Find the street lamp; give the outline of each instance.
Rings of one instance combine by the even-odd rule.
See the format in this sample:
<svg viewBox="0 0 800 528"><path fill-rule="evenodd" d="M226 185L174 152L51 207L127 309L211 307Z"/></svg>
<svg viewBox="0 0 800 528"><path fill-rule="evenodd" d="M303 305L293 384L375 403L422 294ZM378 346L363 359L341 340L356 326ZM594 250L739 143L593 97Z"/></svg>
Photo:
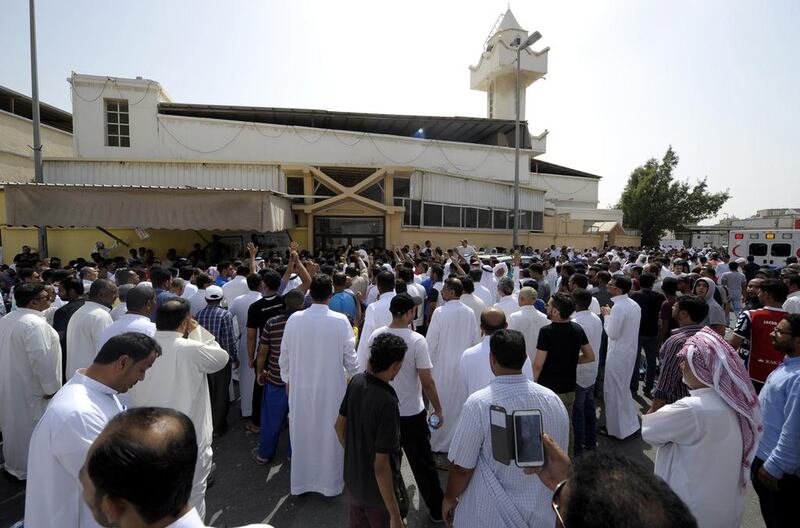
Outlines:
<svg viewBox="0 0 800 528"><path fill-rule="evenodd" d="M514 186L514 215L512 237L512 245L515 249L518 245L518 234L520 221L519 214L519 181L520 131L520 78L521 72L520 55L522 51L528 48L542 37L538 31L534 31L525 41L517 46L516 51L516 66L515 101L515 163ZM521 39L517 39L518 44Z"/></svg>

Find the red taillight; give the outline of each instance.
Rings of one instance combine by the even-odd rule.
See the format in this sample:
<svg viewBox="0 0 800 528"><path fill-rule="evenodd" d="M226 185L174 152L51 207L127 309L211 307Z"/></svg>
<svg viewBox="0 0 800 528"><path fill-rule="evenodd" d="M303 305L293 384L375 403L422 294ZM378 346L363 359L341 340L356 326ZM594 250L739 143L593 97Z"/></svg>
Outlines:
<svg viewBox="0 0 800 528"><path fill-rule="evenodd" d="M745 238L743 237L745 236L741 233L737 233L734 238L738 240Z"/></svg>

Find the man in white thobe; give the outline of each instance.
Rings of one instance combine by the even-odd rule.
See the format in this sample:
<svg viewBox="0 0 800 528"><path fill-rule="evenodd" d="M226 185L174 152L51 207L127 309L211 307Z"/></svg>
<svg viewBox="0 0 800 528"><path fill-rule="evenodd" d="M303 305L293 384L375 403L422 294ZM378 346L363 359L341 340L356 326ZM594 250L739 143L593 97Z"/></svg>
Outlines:
<svg viewBox="0 0 800 528"><path fill-rule="evenodd" d="M487 308L492 306L494 303L492 294L482 282L482 278L484 271L480 268L471 268L468 272L469 277L472 279L474 286L474 295L482 301Z"/></svg>
<svg viewBox="0 0 800 528"><path fill-rule="evenodd" d="M480 338L475 323L473 311L458 300L463 293L463 288L459 279L447 279L441 291L446 304L433 312L430 325L426 337L433 366L433 374L446 420L443 426L432 432L431 447L433 452L447 452L460 414L464 398L459 372L460 359L464 351L477 343Z"/></svg>
<svg viewBox="0 0 800 528"><path fill-rule="evenodd" d="M79 481L79 473L91 445L110 419L124 409L119 396L145 377L145 373L156 360L160 350L152 338L139 334L129 333L112 338L88 368L78 370L68 383L56 394L33 433L30 444L29 475L25 500L25 525L39 528L94 528L99 526L82 499L82 491Z"/></svg>
<svg viewBox="0 0 800 528"><path fill-rule="evenodd" d="M493 307L503 311L507 318L512 314L519 311L520 307L517 298L514 294L514 280L509 277L503 277L498 281L497 290L498 301Z"/></svg>
<svg viewBox="0 0 800 528"><path fill-rule="evenodd" d="M690 388L690 395L642 417L642 439L657 447L654 470L687 505L702 528L720 528L741 526L751 465L757 449L763 423L758 398L745 368L736 351L710 328L705 328L689 338L678 354L685 384Z"/></svg>
<svg viewBox="0 0 800 528"><path fill-rule="evenodd" d="M464 402L473 393L488 386L496 376L491 368L490 359L490 341L493 334L498 331L507 328L507 322L503 312L495 308L491 308L483 313L481 319L481 329L483 336L481 342L463 352L459 365L459 370L462 387L462 394ZM533 371L531 359L527 358L522 368L523 374L533 382Z"/></svg>
<svg viewBox="0 0 800 528"><path fill-rule="evenodd" d="M115 306L111 310L110 314L113 321L116 321L123 315L127 312L127 308L126 301L128 292L136 286L132 284L124 284L119 286L118 287L117 294L120 302Z"/></svg>
<svg viewBox="0 0 800 528"><path fill-rule="evenodd" d="M254 358L249 358L247 329L248 311L251 305L262 298L262 292L263 282L260 276L256 274L252 274L247 277L248 292L235 298L229 305L229 311L234 314L238 336L238 343L237 350L239 361L239 383L241 398L241 413L243 418L248 418L252 416L253 386L255 381Z"/></svg>
<svg viewBox="0 0 800 528"><path fill-rule="evenodd" d="M357 358L359 371L366 371L369 356L368 345L369 338L376 329L384 326L388 326L392 321L392 316L390 312L390 307L391 299L396 295L394 290L395 284L394 275L386 270L377 275L376 282L378 288L379 296L378 300L370 304L366 309L362 331L359 335L363 337L359 341L357 351Z"/></svg>
<svg viewBox="0 0 800 528"><path fill-rule="evenodd" d="M92 284L89 290L89 298L71 317L67 326L66 341L67 348L66 369L66 376L68 380L77 369L87 367L91 364L98 349L98 345L102 331L113 323L110 313L111 308L116 296L117 286L104 279L97 279Z"/></svg>
<svg viewBox="0 0 800 528"><path fill-rule="evenodd" d="M537 291L531 287L523 287L519 293L518 302L520 307L519 311L511 314L507 320L509 329L516 330L523 334L525 341L526 352L530 361L534 363L537 347L539 331L550 322L546 315L539 311L534 305L538 297Z"/></svg>
<svg viewBox="0 0 800 528"><path fill-rule="evenodd" d="M497 286L498 280L494 273L493 268L489 265L483 265L481 269L482 271L482 275L480 280L480 284L485 290L489 292L489 300L482 298L487 306L493 306L497 301Z"/></svg>
<svg viewBox="0 0 800 528"><path fill-rule="evenodd" d="M229 360L229 355L216 341L210 333L198 325L191 316L189 303L185 299L177 297L167 300L158 307L156 317L157 330L154 338L161 347L162 353L147 378L131 391L131 407L158 406L179 410L191 418L196 430L198 445L198 456L190 501L203 519L205 515L205 500L206 481L211 470L213 453L211 446L213 429L211 413L210 396L207 377L225 367Z"/></svg>
<svg viewBox="0 0 800 528"><path fill-rule="evenodd" d="M57 332L47 324L43 314L50 304L50 296L41 283L20 284L16 289L17 309L0 318L0 428L3 434L3 453L6 471L18 479L26 479L29 441L37 423L45 411L49 399L61 388L61 351Z"/></svg>
<svg viewBox="0 0 800 528"><path fill-rule="evenodd" d="M345 454L333 427L338 417L339 406L346 391L347 376L357 373L357 362L355 350L355 338L351 324L345 315L328 309L327 303L334 291L330 276L319 274L312 279L310 293L313 304L305 310L293 313L286 323L282 341L279 362L281 378L287 385L291 417L289 426L292 445L291 484L290 490L293 496L313 491L328 496L340 495L344 488L343 470Z"/></svg>
<svg viewBox="0 0 800 528"><path fill-rule="evenodd" d="M620 439L627 438L640 428L637 410L630 391L630 378L633 371L638 350L638 338L641 309L638 304L628 296L631 286L631 280L624 276L615 276L608 284L609 293L614 304L613 308L603 307L604 328L608 337L607 359L605 364L604 395L607 434Z"/></svg>
<svg viewBox="0 0 800 528"><path fill-rule="evenodd" d="M103 330L98 341L98 352L107 341L112 337L128 332L135 332L142 333L151 337L156 333L156 325L149 319L155 303L155 291L150 287L144 286L142 287L136 287L135 291L131 290L128 295L126 304L128 311Z"/></svg>
<svg viewBox="0 0 800 528"><path fill-rule="evenodd" d="M471 309L475 315L476 325L480 327L481 314L488 308L485 304L475 293L475 285L471 278L465 276L462 280L462 284L464 291L459 300Z"/></svg>
<svg viewBox="0 0 800 528"><path fill-rule="evenodd" d="M245 266L239 266L236 271L236 275L222 286L223 294L223 300L222 305L229 307L233 300L242 295L247 294L250 290L247 281L248 268Z"/></svg>

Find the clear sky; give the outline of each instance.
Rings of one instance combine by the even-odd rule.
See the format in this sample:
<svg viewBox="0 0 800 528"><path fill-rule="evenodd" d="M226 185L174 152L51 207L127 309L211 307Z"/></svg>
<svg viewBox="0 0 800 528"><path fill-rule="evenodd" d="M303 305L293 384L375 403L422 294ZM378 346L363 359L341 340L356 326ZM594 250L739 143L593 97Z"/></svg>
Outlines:
<svg viewBox="0 0 800 528"><path fill-rule="evenodd" d="M769 207L800 207L800 52L800 0L543 1L525 0L510 3L521 26L544 35L535 48L550 46L548 76L528 89L527 117L533 134L549 129L545 160L601 175L600 206L614 205L632 169L652 156L661 157L670 143L681 158L676 177L689 180L707 176L712 190L730 189L732 197L721 212L742 217ZM141 76L159 81L176 102L307 108L349 111L432 115L485 116L485 93L469 90L469 65L477 64L484 40L508 2L493 0L355 1L307 0L277 1L145 0L37 0L38 51L41 101L71 110L67 78L71 72L127 77ZM0 85L30 94L28 1L5 0L0 18Z"/></svg>

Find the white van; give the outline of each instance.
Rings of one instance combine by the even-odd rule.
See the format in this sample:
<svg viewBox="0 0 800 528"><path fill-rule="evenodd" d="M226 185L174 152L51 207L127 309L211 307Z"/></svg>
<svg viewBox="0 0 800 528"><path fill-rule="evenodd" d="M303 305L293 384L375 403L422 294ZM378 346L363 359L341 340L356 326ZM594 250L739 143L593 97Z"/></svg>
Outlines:
<svg viewBox="0 0 800 528"><path fill-rule="evenodd" d="M786 258L792 256L800 257L800 230L731 230L729 234L729 253L732 259L743 257L753 256L755 263L761 265L782 266L786 264Z"/></svg>

